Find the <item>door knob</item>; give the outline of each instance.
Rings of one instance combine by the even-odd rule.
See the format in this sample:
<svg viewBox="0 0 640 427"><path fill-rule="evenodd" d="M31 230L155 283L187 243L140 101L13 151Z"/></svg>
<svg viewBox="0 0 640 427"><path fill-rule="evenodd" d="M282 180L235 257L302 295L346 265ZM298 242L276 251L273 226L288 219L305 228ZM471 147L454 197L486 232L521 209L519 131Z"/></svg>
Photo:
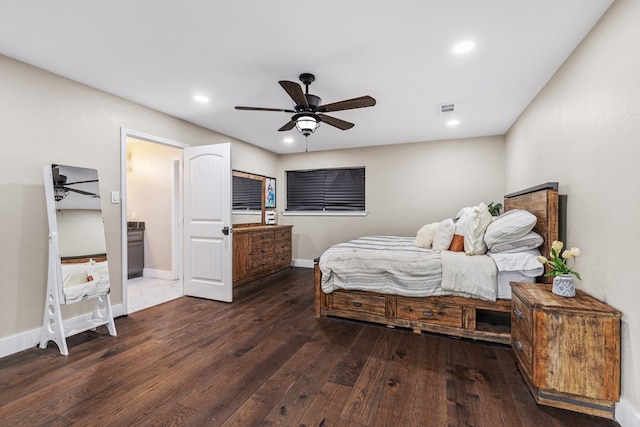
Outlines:
<svg viewBox="0 0 640 427"><path fill-rule="evenodd" d="M227 226L225 226L224 228L223 226L222 233L225 235L229 235L230 231L230 228Z"/></svg>

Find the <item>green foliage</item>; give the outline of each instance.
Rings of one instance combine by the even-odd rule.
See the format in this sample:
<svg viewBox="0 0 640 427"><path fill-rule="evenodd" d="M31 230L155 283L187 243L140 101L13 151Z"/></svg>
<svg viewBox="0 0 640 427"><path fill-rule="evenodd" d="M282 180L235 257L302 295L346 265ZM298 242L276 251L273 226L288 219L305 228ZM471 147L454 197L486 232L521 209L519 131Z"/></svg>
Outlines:
<svg viewBox="0 0 640 427"><path fill-rule="evenodd" d="M487 206L489 213L493 216L499 216L500 214L500 212L503 207L504 206L500 203L496 203L492 202Z"/></svg>

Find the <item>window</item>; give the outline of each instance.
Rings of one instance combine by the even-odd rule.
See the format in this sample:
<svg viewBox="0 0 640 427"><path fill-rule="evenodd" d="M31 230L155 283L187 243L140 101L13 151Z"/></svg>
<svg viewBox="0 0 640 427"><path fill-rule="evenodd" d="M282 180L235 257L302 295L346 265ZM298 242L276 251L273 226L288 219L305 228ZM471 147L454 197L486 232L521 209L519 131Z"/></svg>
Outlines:
<svg viewBox="0 0 640 427"><path fill-rule="evenodd" d="M299 171L287 171L287 204L286 211L327 211L336 212L359 211L365 211L365 167L360 168L328 169Z"/></svg>

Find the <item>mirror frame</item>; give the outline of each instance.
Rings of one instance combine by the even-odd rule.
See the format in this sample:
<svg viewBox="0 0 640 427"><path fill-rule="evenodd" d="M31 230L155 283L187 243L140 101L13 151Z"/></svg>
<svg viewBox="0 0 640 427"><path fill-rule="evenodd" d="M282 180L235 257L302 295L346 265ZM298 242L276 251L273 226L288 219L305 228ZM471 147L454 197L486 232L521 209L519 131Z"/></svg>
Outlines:
<svg viewBox="0 0 640 427"><path fill-rule="evenodd" d="M261 195L261 222L259 223L233 224L234 227L244 227L260 225L266 225L266 204L265 200L266 184L267 179L276 179L264 176L241 171L237 170L232 170L232 176L256 180L260 181L262 186Z"/></svg>

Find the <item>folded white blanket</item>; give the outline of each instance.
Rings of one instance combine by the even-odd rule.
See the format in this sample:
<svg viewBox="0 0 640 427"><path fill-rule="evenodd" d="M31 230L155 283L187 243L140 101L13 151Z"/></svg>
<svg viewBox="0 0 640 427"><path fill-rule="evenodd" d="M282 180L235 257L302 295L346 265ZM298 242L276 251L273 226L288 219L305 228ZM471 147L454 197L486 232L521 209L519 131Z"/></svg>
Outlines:
<svg viewBox="0 0 640 427"><path fill-rule="evenodd" d="M441 252L442 270L442 289L460 295L492 301L496 301L497 291L497 273L495 264L489 257L481 255L469 256L462 252L453 252L445 250Z"/></svg>
<svg viewBox="0 0 640 427"><path fill-rule="evenodd" d="M498 271L517 271L529 277L536 277L541 276L544 272L544 266L536 259L539 254L539 250L535 249L522 252L514 253L488 253L489 257L494 261Z"/></svg>

